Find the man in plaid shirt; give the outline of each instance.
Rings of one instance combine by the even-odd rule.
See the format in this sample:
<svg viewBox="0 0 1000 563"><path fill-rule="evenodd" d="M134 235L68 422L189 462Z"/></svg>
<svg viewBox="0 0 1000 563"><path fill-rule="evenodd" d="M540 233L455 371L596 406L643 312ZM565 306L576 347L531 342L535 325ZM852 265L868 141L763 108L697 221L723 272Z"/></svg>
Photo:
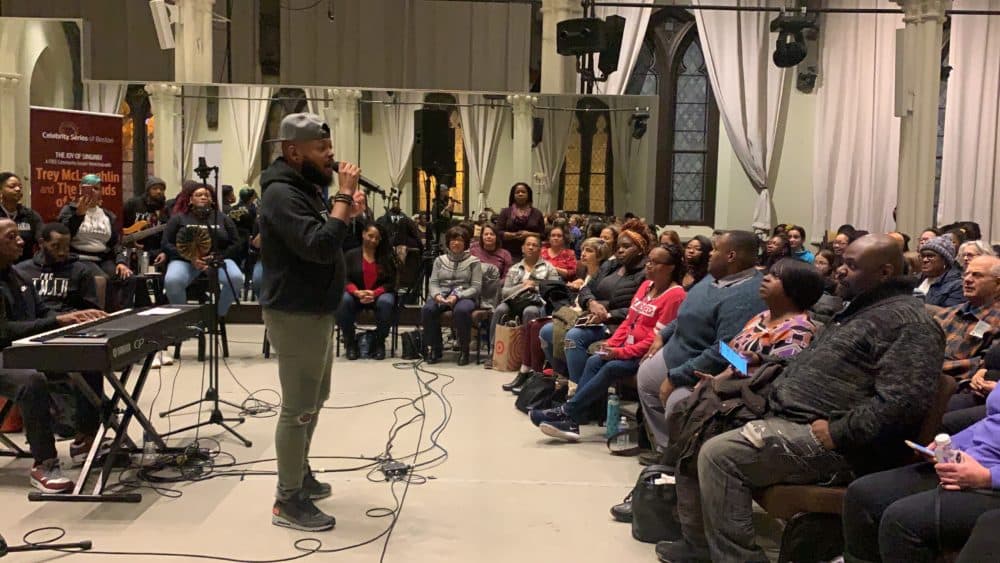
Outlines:
<svg viewBox="0 0 1000 563"><path fill-rule="evenodd" d="M984 354L1000 331L1000 289L1000 258L989 256L980 256L970 261L963 275L963 293L966 303L940 310L935 317L946 334L946 345L943 372L953 376L960 381L970 379L978 369Z"/></svg>

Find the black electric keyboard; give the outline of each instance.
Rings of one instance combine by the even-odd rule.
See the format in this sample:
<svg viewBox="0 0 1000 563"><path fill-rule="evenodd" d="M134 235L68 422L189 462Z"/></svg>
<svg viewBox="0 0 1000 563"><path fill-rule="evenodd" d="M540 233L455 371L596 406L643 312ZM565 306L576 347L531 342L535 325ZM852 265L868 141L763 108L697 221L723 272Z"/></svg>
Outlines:
<svg viewBox="0 0 1000 563"><path fill-rule="evenodd" d="M151 353L196 335L200 327L206 327L210 317L210 305L170 305L156 308L122 310L102 319L61 328L15 341L3 351L3 365L9 368L28 368L50 373L96 371L105 372L121 370L130 365L141 363ZM147 314L154 309L171 312L164 314Z"/></svg>

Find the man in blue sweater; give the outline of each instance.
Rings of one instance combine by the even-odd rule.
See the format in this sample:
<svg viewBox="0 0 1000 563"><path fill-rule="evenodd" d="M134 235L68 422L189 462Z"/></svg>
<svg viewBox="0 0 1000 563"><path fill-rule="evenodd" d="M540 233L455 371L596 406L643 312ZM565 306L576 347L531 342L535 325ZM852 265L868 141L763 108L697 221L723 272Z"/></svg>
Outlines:
<svg viewBox="0 0 1000 563"><path fill-rule="evenodd" d="M645 419L659 450L666 448L668 436L667 417L675 404L690 394L698 379L694 372L719 373L728 365L719 352L719 342L729 342L753 316L767 308L758 294L763 275L754 267L759 242L752 233L745 231L728 231L715 238L709 261L709 275L689 290L676 318L659 334L638 371L638 388Z"/></svg>

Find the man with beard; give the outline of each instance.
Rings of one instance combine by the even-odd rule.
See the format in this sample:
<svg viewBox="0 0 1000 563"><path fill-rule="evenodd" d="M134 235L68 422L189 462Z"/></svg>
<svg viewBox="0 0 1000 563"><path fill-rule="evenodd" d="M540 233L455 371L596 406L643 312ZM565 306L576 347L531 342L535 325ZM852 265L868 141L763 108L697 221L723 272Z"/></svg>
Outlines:
<svg viewBox="0 0 1000 563"><path fill-rule="evenodd" d="M752 491L781 483L841 485L860 475L898 466L912 457L903 439L914 440L935 396L944 350L944 334L917 297L912 297L912 284L903 276L902 251L888 235L867 235L849 245L837 273L838 293L849 303L808 347L788 362L771 391L768 416L707 440L699 451L695 468L681 463L676 476L678 513L683 535L681 540L656 544L659 561L737 563L769 561L756 542L752 517Z"/></svg>
<svg viewBox="0 0 1000 563"><path fill-rule="evenodd" d="M281 156L263 172L261 181L263 196L259 216L263 273L260 304L270 340L277 350L282 403L275 434L278 477L276 500L272 509L272 524L304 531L321 531L333 528L336 520L316 507L313 501L331 496L330 485L316 481L308 462L310 445L321 408L330 393L335 317L344 290L346 269L342 247L351 219L362 211L355 199L360 171L355 165L341 161L338 170L338 191L329 210L322 194L334 177L334 154L328 125L316 114L302 113L287 115L280 125Z"/></svg>
<svg viewBox="0 0 1000 563"><path fill-rule="evenodd" d="M146 180L145 194L130 198L125 204L123 210L123 228L128 229L140 221L147 222L146 229L155 227L166 223L170 216L166 211L165 182L160 178L152 176ZM158 233L142 239L135 243L136 248L148 252L154 259L152 263L158 265L165 261L166 255L161 251L162 243L162 233ZM142 274L146 272L138 272Z"/></svg>
<svg viewBox="0 0 1000 563"><path fill-rule="evenodd" d="M32 259L21 262L15 266L15 270L23 279L32 281L38 296L50 311L60 313L91 309L101 309L97 292L94 272L83 265L75 254L70 253L70 234L68 228L60 223L48 223L40 230L40 250Z"/></svg>

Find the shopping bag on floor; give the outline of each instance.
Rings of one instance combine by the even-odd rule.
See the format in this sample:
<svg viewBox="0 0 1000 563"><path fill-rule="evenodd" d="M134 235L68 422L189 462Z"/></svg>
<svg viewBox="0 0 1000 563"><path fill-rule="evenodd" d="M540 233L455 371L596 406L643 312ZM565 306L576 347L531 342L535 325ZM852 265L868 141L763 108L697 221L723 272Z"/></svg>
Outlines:
<svg viewBox="0 0 1000 563"><path fill-rule="evenodd" d="M508 326L499 322L495 329L495 335L493 353L493 369L499 371L516 371L520 368L522 361L522 326Z"/></svg>

